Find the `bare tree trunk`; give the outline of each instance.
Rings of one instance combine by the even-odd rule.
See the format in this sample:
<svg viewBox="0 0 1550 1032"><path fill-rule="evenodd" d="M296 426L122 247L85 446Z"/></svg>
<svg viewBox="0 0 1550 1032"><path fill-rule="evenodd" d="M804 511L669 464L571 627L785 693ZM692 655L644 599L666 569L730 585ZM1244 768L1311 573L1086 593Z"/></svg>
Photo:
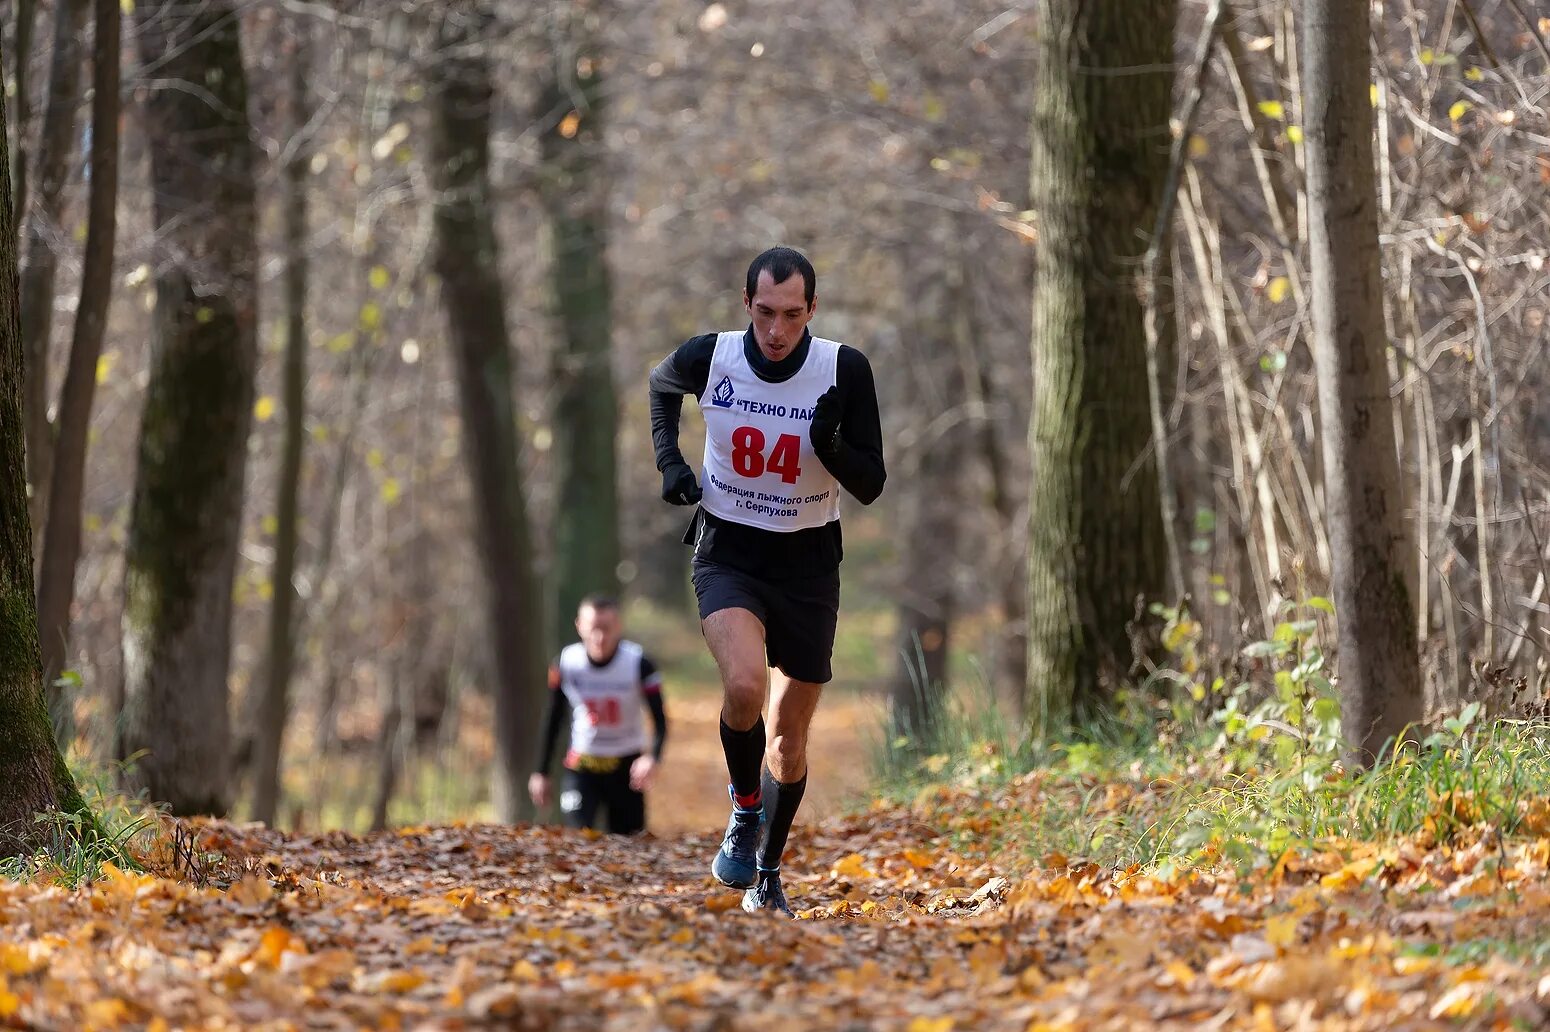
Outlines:
<svg viewBox="0 0 1550 1032"><path fill-rule="evenodd" d="M1156 599L1165 588L1166 553L1155 466L1146 457L1151 437L1142 310L1134 283L1139 235L1151 229L1166 172L1175 0L1137 0L1123 5L1041 0L1032 133L1031 202L1039 217L1039 251L1034 293L1032 348L1034 395L1029 437L1032 472L1029 521L1028 669L1031 725L1036 735L1053 735L1102 701L1104 690L1126 674L1132 657L1129 632L1138 596Z"/></svg>
<svg viewBox="0 0 1550 1032"><path fill-rule="evenodd" d="M36 0L17 0L15 26L15 54L22 55L14 62L15 106L14 132L15 144L12 155L13 207L15 214L13 232L19 232L27 211L28 197L27 151L26 143L30 130L31 114L29 66L37 9Z"/></svg>
<svg viewBox="0 0 1550 1032"><path fill-rule="evenodd" d="M65 181L74 144L76 115L81 92L81 54L78 46L88 7L88 0L57 0L54 13L55 29L45 110L37 149L38 195L34 210L22 213L25 230L24 257L20 275L21 321L26 360L24 398L33 523L38 533L43 533L44 501L48 492L53 445L47 413L48 403L47 373L58 251L69 237L62 225Z"/></svg>
<svg viewBox="0 0 1550 1032"><path fill-rule="evenodd" d="M140 755L130 779L179 814L225 812L228 801L229 745L228 677L232 600L256 366L256 227L251 130L236 16L229 3L212 1L193 7L170 0L141 0L134 9L142 61L159 69L144 109L150 138L154 218L162 251L157 260L153 356L142 424L126 561L123 751Z"/></svg>
<svg viewBox="0 0 1550 1032"><path fill-rule="evenodd" d="M532 764L544 688L541 596L537 589L512 396L512 364L488 174L490 109L493 93L488 63L479 34L492 22L482 4L459 1L444 8L434 85L433 165L438 176L435 215L435 261L455 357L463 420L463 450L472 482L478 540L488 591L489 634L495 656L495 734L497 757L494 786L495 810L499 820L515 821L529 812L523 786Z"/></svg>
<svg viewBox="0 0 1550 1032"><path fill-rule="evenodd" d="M1369 764L1383 746L1420 718L1422 693L1412 600L1414 569L1405 525L1386 358L1370 100L1369 5L1338 0L1305 0L1303 36L1313 343L1318 377L1326 510L1333 561L1333 584L1338 626L1342 719L1350 762Z"/></svg>
<svg viewBox="0 0 1550 1032"><path fill-rule="evenodd" d="M967 436L961 342L955 339L962 326L957 309L958 277L949 266L953 229L938 218L936 234L917 224L917 239L922 245L905 264L913 283L911 331L921 348L920 359L909 366L901 381L907 397L899 399L913 416L915 438L905 453L902 482L910 486L898 504L899 573L897 602L898 634L890 713L893 736L909 738L916 749L933 749L947 701L956 544L962 500L960 475Z"/></svg>
<svg viewBox="0 0 1550 1032"><path fill-rule="evenodd" d="M97 367L102 348L112 292L118 182L121 17L120 0L95 0L95 37L93 47L93 87L88 224L79 301L56 425L58 433L50 481L43 549L39 569L38 605L44 680L52 718L60 740L68 742L73 734L72 701L54 684L66 666L76 570L80 556L84 476Z"/></svg>
<svg viewBox="0 0 1550 1032"><path fill-rule="evenodd" d="M570 637L570 620L583 596L592 592L617 593L620 556L615 448L618 414L612 375L611 290L606 251L609 184L603 147L603 108L600 4L558 3L552 43L554 77L543 94L543 196L551 231L550 279L561 330L555 371L558 388L553 414L558 485L554 577L556 648Z"/></svg>
<svg viewBox="0 0 1550 1032"><path fill-rule="evenodd" d="M23 352L19 323L15 227L10 198L10 176L3 108L0 104L0 855L16 855L38 844L41 829L34 815L52 811L80 813L86 809L54 739L45 704L33 596L31 532L28 521L22 404Z"/></svg>
<svg viewBox="0 0 1550 1032"><path fill-rule="evenodd" d="M300 16L293 21L289 82L290 136L284 168L284 224L285 258L284 283L287 334L283 376L285 422L278 490L273 590L264 694L260 702L255 744L253 819L274 825L278 810L282 748L289 708L288 697L294 654L295 611L298 599L294 576L298 544L299 495L305 433L306 335L308 197L306 183L311 154L307 125L310 114L308 76L310 64L310 20Z"/></svg>

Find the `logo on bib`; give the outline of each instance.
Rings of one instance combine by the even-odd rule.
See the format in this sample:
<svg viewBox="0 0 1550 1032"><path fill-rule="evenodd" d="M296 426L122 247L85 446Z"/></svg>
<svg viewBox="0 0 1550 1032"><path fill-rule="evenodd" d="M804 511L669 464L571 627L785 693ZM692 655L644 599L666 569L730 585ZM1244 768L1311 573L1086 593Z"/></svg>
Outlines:
<svg viewBox="0 0 1550 1032"><path fill-rule="evenodd" d="M712 395L712 404L718 407L729 408L733 405L734 390L729 376L724 376L717 385Z"/></svg>

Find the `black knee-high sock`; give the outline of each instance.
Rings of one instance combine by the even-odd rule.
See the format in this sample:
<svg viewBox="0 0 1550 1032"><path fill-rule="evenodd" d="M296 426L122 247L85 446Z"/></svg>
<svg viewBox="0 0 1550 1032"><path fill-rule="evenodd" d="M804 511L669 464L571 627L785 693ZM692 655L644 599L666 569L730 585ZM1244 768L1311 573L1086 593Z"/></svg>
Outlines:
<svg viewBox="0 0 1550 1032"><path fill-rule="evenodd" d="M723 720L720 724L720 732L733 792L740 806L751 807L760 805L760 767L765 748L765 723L761 715L752 728L742 732L732 729Z"/></svg>
<svg viewBox="0 0 1550 1032"><path fill-rule="evenodd" d="M804 793L807 781L806 772L799 780L789 783L778 782L766 768L762 773L762 791L765 816L765 837L760 851L759 866L761 870L778 870L790 829Z"/></svg>

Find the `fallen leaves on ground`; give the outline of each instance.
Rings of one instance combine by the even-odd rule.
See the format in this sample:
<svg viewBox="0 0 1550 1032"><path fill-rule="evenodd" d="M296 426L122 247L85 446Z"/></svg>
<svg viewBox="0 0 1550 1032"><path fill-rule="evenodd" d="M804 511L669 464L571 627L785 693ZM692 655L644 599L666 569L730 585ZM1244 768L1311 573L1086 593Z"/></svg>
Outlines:
<svg viewBox="0 0 1550 1032"><path fill-rule="evenodd" d="M916 1032L975 1029L1314 1028L1538 1027L1550 1018L1550 978L1513 945L1543 944L1550 842L1503 842L1487 829L1448 848L1340 843L1282 860L1256 879L1234 873L1117 871L1056 855L1034 870L1017 870L948 830L987 800L940 798L798 829L803 842L785 862L787 890L803 919L793 922L740 912L738 894L713 885L706 874L714 837L621 840L542 827L437 826L358 837L337 833L299 837L213 821L192 826L201 849L223 853L230 876L220 888L109 867L85 890L0 882L0 1024L43 1029L643 1029L877 1028Z"/></svg>

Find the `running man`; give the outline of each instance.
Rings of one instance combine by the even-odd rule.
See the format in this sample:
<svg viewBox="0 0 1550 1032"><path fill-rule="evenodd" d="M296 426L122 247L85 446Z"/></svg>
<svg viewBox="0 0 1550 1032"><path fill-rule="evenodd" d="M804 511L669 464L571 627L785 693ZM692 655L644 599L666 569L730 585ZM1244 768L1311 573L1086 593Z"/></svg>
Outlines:
<svg viewBox="0 0 1550 1032"><path fill-rule="evenodd" d="M684 542L693 545L692 574L705 639L719 669L724 691L720 731L730 778L732 813L711 873L729 887L744 889L743 910L793 914L781 888L780 866L788 834L807 784L807 736L823 685L829 681L839 602L839 566L842 556L838 493L841 486L865 505L879 497L886 479L873 371L860 351L807 331L817 305L814 268L802 254L787 247L762 252L748 268L743 301L752 321L747 330L705 334L684 343L656 367L649 378L652 433L664 500L679 505L699 504ZM679 418L685 393L698 399L706 427L702 488L678 447Z"/></svg>
<svg viewBox="0 0 1550 1032"><path fill-rule="evenodd" d="M622 621L616 601L600 595L589 595L579 605L575 625L581 640L564 648L549 669L551 696L536 769L530 776L527 789L536 807L547 806L550 793L549 770L565 718L570 716L570 738L559 805L567 828L593 827L600 805L606 809L608 832L629 835L646 829L645 793L654 781L668 727L661 692L661 676L638 644L622 638ZM648 747L641 704L650 711L655 733Z"/></svg>

